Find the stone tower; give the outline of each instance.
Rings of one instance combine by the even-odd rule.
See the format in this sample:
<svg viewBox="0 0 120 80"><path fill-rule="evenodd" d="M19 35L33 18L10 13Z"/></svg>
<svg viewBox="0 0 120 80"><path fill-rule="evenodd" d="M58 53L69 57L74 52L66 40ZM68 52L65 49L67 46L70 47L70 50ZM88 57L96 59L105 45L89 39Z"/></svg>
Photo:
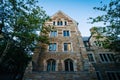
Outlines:
<svg viewBox="0 0 120 80"><path fill-rule="evenodd" d="M38 73L32 73L30 74L34 75L34 79L32 76L33 79L48 80L79 80L80 78L86 80L90 80L91 76L87 76L90 74L90 70L93 70L90 68L90 64L88 61L87 53L82 40L82 37L79 31L78 30L78 23L70 17L66 15L66 14L61 11L56 12L51 18L51 20L46 22L46 25L54 26L54 29L48 34L50 43L49 45L46 45L46 49L41 54L39 47L35 49L35 51L33 57L33 68L35 72L40 72ZM38 46L41 46L41 44L38 44ZM39 78L35 78L36 75ZM29 77L30 79L30 76Z"/></svg>

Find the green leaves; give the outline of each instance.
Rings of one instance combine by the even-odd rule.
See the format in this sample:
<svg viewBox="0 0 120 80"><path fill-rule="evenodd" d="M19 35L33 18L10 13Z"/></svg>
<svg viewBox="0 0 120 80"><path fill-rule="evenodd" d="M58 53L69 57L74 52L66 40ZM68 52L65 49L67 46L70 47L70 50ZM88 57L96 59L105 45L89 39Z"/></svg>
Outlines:
<svg viewBox="0 0 120 80"><path fill-rule="evenodd" d="M94 7L94 9L99 11L103 11L107 14L103 15L101 15L95 18L89 18L93 21L90 23L103 22L105 26L105 27L102 28L102 33L100 28L96 29L94 28L95 31L91 33L94 34L92 33L96 33L98 34L97 38L100 38L100 34L101 35L106 37L107 45L106 43L107 47L108 48L120 52L120 51L119 47L120 48L119 44L116 43L118 42L120 38L119 39L120 31L120 0L113 0L111 1L110 1L108 5L104 4L103 5L102 7ZM115 45L117 46L114 46ZM112 47L113 46L115 47Z"/></svg>
<svg viewBox="0 0 120 80"><path fill-rule="evenodd" d="M26 67L29 60L30 60L31 54L39 41L42 43L50 44L47 36L42 36L37 33L38 31L43 33L46 34L49 30L50 32L51 27L49 25L48 27L44 25L46 20L50 19L49 18L45 12L41 7L37 6L37 0L1 0L2 4L0 4L0 25L1 23L0 30L2 32L0 32L3 37L0 38L0 71L0 73L2 69L1 66L2 66L1 64L3 64L3 66L7 64L9 64L9 60L14 62L13 66L16 67L16 72L19 73L24 72L25 68ZM10 43L9 46L6 46L9 40ZM10 66L6 66L7 69ZM13 67L12 69L9 70L13 70ZM21 61L23 62L20 62Z"/></svg>

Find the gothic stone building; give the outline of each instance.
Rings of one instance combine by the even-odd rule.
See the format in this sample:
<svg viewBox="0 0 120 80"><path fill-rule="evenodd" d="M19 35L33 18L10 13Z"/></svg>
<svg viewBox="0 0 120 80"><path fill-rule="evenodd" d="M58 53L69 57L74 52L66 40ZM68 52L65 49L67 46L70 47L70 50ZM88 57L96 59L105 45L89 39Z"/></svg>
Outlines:
<svg viewBox="0 0 120 80"><path fill-rule="evenodd" d="M95 37L98 35L95 31L94 33L96 34L94 34L89 37L84 37L83 40L87 53L89 61L92 65L94 68L95 69L98 80L120 80L120 62L118 57L120 53L120 52L114 52L108 49L103 48L103 44L104 46L103 41L104 41L106 37L105 37L98 39ZM93 29L94 27L90 29L91 33L93 33L94 29Z"/></svg>
<svg viewBox="0 0 120 80"><path fill-rule="evenodd" d="M102 63L109 61L107 62L113 61L113 56L112 52L106 51L105 49L99 48L93 45L91 48L90 44L92 44L95 42L95 38L93 36L89 38L85 39L83 38L78 30L78 23L70 17L61 11L59 11L51 17L51 20L46 22L46 25L54 26L54 29L48 34L50 43L49 45L39 44L38 43L38 47L35 49L33 57L32 62L28 67L26 70L26 72L24 78L26 80L120 80L119 68L119 67L114 66L113 63ZM46 49L43 51L40 50L39 46L45 46ZM107 65L111 68L106 67ZM113 72L113 71L117 71L118 72ZM108 71L104 71L107 70L108 68ZM101 60L98 59L101 58ZM113 73L110 72L112 71Z"/></svg>

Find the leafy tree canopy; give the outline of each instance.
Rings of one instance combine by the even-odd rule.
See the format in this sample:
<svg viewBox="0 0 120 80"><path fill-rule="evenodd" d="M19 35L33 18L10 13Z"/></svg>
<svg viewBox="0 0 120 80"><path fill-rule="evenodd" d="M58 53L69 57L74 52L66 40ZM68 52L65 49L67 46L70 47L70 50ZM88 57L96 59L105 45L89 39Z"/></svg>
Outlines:
<svg viewBox="0 0 120 80"><path fill-rule="evenodd" d="M49 43L48 38L48 37L44 35L45 36L41 36L37 33L39 32L42 32L46 34L46 33L50 31L51 27L50 26L48 27L44 25L45 21L49 19L45 12L42 8L37 5L38 1L36 0L0 0L0 72L10 71L11 72L16 72L16 76L19 73L23 73L26 67L28 62L31 58L30 52L31 54L35 48L38 41L40 41L43 43Z"/></svg>
<svg viewBox="0 0 120 80"><path fill-rule="evenodd" d="M103 27L97 28L96 26L96 31L103 36L107 37L106 38L105 42L107 42L106 46L107 44L106 48L108 48L115 51L120 52L120 0L112 0L107 4L102 3L102 0L101 3L103 6L99 7L94 7L95 10L97 10L105 12L106 14L98 16L95 18L90 17L90 19L93 21L90 23L103 22L105 27Z"/></svg>

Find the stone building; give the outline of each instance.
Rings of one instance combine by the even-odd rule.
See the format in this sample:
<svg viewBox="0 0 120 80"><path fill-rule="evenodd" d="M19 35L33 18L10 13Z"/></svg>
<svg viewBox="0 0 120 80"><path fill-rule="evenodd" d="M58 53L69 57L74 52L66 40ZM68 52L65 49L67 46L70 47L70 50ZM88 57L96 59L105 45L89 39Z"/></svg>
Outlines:
<svg viewBox="0 0 120 80"><path fill-rule="evenodd" d="M54 26L54 30L53 28L49 34L48 33L50 43L49 45L45 45L45 50L41 52L40 48L38 47L45 44L43 44L39 43L37 48L35 49L33 57L32 64L30 64L26 70L24 77L25 80L119 80L120 74L118 70L119 70L119 65L116 67L113 62L113 52L108 52L110 51L102 48L102 44L96 44L97 42L93 34L90 38L87 37L85 38L81 36L80 32L78 30L78 22L77 22L67 15L61 11L59 11L53 15L50 20L45 23L47 25ZM118 71L114 73L116 74L110 73L108 73L112 71ZM111 77L111 79L107 78L110 77ZM109 61L108 62L108 63L105 62ZM107 67L109 66L110 68ZM114 77L115 75L115 79Z"/></svg>
<svg viewBox="0 0 120 80"><path fill-rule="evenodd" d="M98 80L120 80L120 62L118 61L116 61L116 54L120 54L120 52L114 52L108 49L103 48L103 44L104 46L103 42L105 38L105 37L102 36L102 38L97 38L99 39L96 38L97 34L97 33L94 32L96 34L94 34L89 37L84 37L83 41L85 45L89 61L93 66L95 69ZM94 30L94 27L90 29L91 33L93 33Z"/></svg>

